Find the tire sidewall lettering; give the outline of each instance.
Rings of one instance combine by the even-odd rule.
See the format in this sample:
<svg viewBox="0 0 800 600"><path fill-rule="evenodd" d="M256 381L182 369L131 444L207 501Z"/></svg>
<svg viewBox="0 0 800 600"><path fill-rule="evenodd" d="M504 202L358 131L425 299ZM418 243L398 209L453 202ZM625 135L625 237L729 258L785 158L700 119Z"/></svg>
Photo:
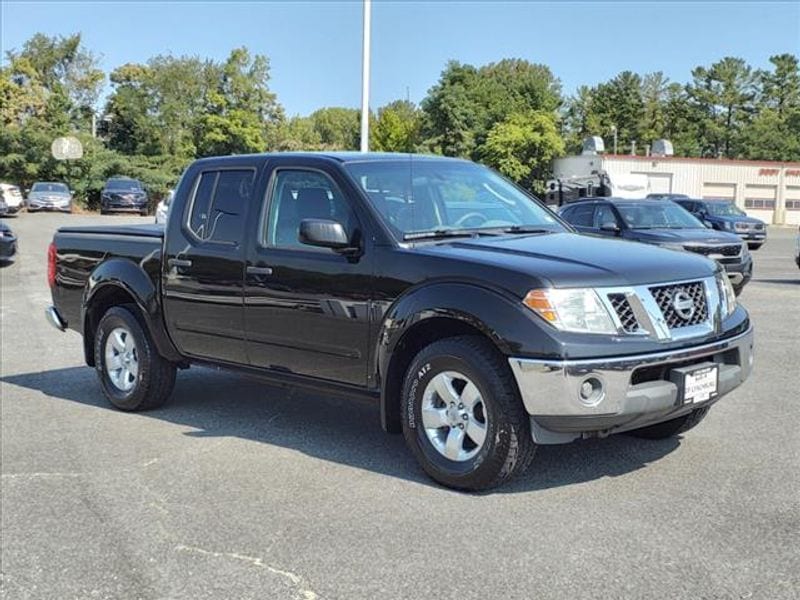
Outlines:
<svg viewBox="0 0 800 600"><path fill-rule="evenodd" d="M416 422L415 399L417 396L419 385L432 369L430 362L427 362L416 371L415 376L409 388L409 391L406 398L405 407L408 425L409 429L416 429Z"/></svg>

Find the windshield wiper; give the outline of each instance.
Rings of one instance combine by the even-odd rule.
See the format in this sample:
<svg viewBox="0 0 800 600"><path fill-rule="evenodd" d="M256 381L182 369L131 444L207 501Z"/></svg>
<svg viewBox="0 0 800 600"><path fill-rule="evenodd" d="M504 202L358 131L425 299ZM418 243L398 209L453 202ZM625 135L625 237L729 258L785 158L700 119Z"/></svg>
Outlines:
<svg viewBox="0 0 800 600"><path fill-rule="evenodd" d="M549 229L535 226L523 225L511 225L513 226L506 227L501 230L505 233L520 234L535 234L554 233L553 229Z"/></svg>
<svg viewBox="0 0 800 600"><path fill-rule="evenodd" d="M430 239L464 237L473 237L481 235L496 235L490 232L474 230L454 229L437 229L428 231L409 232L403 235L403 241Z"/></svg>

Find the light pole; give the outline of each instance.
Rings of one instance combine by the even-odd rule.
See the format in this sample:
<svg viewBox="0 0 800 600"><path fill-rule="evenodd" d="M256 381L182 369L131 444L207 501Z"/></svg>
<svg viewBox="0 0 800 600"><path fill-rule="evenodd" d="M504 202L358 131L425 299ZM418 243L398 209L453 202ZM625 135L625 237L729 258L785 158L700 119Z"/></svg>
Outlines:
<svg viewBox="0 0 800 600"><path fill-rule="evenodd" d="M361 114L361 127L360 152L368 152L369 148L369 93L370 71L370 44L371 0L363 0L363 22L362 45L362 91Z"/></svg>
<svg viewBox="0 0 800 600"><path fill-rule="evenodd" d="M613 138L613 152L615 156L617 154L618 134L618 130L616 125L612 125L611 130L612 128Z"/></svg>

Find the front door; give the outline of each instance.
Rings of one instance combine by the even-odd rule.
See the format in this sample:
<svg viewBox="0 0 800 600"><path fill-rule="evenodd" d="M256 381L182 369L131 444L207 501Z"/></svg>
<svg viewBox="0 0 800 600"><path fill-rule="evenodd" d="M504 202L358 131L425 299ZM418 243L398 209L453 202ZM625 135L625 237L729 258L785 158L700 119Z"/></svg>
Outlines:
<svg viewBox="0 0 800 600"><path fill-rule="evenodd" d="M367 375L369 320L368 310L371 292L371 258L355 205L343 190L353 191L342 177L321 168L298 168L276 162L270 181L267 203L247 263L245 281L245 324L248 358L252 365L355 385L365 385ZM342 224L355 244L360 244L364 250L357 256L346 256L333 250L305 245L297 237L302 219L323 219L336 221Z"/></svg>
<svg viewBox="0 0 800 600"><path fill-rule="evenodd" d="M255 168L211 168L196 174L185 215L173 215L169 226L163 278L165 313L168 330L181 352L187 355L239 364L246 364L243 324L243 294L245 247L243 238L256 176Z"/></svg>

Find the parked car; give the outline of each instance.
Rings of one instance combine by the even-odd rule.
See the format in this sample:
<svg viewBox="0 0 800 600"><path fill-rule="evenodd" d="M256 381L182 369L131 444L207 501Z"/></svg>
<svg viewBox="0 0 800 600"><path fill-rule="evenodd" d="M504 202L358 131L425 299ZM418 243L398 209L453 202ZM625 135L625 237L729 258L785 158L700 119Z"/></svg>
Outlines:
<svg viewBox="0 0 800 600"><path fill-rule="evenodd" d="M738 296L752 276L753 261L746 244L733 234L711 230L679 205L668 200L634 200L614 198L589 198L563 207L558 213L581 232L620 238L633 241L657 245L665 248L689 251L714 259L724 267Z"/></svg>
<svg viewBox="0 0 800 600"><path fill-rule="evenodd" d="M22 195L18 186L4 183L0 183L0 215L15 215L24 207L24 200Z"/></svg>
<svg viewBox="0 0 800 600"><path fill-rule="evenodd" d="M795 250L795 261L799 268L800 268L800 226L798 229L798 233L796 237Z"/></svg>
<svg viewBox="0 0 800 600"><path fill-rule="evenodd" d="M56 211L70 213L72 212L73 193L66 184L58 182L35 182L28 192L27 207L27 212L50 211Z"/></svg>
<svg viewBox="0 0 800 600"><path fill-rule="evenodd" d="M767 241L767 226L763 221L749 216L732 202L727 200L687 199L675 199L677 203L703 221L711 224L714 229L733 233L746 241L749 248L755 250L759 248Z"/></svg>
<svg viewBox="0 0 800 600"><path fill-rule="evenodd" d="M128 412L160 407L172 393L177 369L203 363L241 371L290 386L361 397L379 405L383 428L403 434L412 453L432 479L454 488L474 490L496 486L527 467L537 446L625 432L649 439L669 438L696 426L718 400L737 387L751 374L753 331L747 311L738 304L728 277L717 263L700 255L578 234L534 198L486 168L461 160L405 154L289 154L229 156L199 160L188 168L176 190L167 225L61 227L48 251L48 270L53 302L46 314L53 326L82 333L85 361L96 369L104 394L113 405Z"/></svg>
<svg viewBox="0 0 800 600"><path fill-rule="evenodd" d="M170 205L172 201L174 194L174 190L170 190L167 194L158 204L156 209L155 220L156 224L166 224Z"/></svg>
<svg viewBox="0 0 800 600"><path fill-rule="evenodd" d="M17 239L10 227L3 222L0 222L0 263L6 263L10 261L15 257L17 249Z"/></svg>
<svg viewBox="0 0 800 600"><path fill-rule="evenodd" d="M149 206L148 196L139 180L122 177L109 178L101 192L101 214L113 212L137 212L142 215L148 214Z"/></svg>
<svg viewBox="0 0 800 600"><path fill-rule="evenodd" d="M651 193L646 196L647 199L660 200L670 200L674 201L682 199L687 199L690 197L688 195L675 193Z"/></svg>

